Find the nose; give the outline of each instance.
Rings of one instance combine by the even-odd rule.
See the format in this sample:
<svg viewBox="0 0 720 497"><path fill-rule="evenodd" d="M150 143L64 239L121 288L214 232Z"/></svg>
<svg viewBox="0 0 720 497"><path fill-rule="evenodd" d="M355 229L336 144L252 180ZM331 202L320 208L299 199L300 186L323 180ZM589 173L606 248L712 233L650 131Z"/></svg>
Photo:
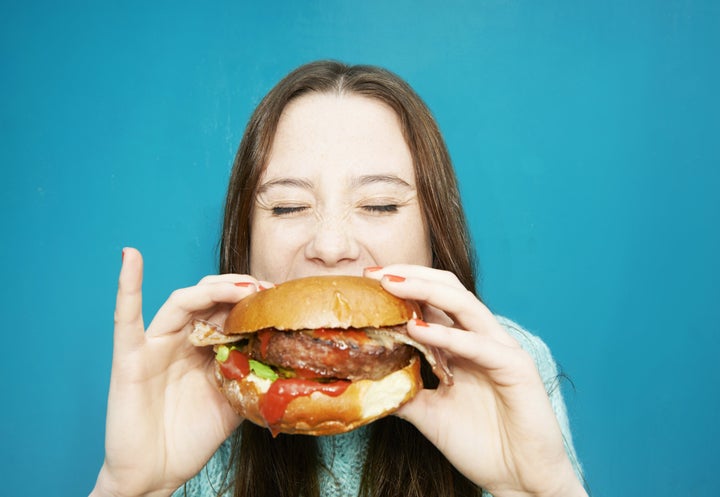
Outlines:
<svg viewBox="0 0 720 497"><path fill-rule="evenodd" d="M360 254L360 247L347 220L338 219L334 220L327 220L319 222L305 247L305 258L328 267L337 267L357 260Z"/></svg>

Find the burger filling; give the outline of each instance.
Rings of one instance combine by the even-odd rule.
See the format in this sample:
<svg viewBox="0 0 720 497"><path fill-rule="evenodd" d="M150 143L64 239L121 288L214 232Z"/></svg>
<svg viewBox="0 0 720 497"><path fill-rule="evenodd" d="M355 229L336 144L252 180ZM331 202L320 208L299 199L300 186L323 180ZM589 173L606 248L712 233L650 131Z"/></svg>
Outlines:
<svg viewBox="0 0 720 497"><path fill-rule="evenodd" d="M259 411L273 435L278 435L281 420L289 403L297 397L312 395L317 392L333 397L342 395L351 383L358 380L379 380L409 365L419 350L442 383L452 386L452 376L444 356L438 349L424 346L407 335L406 324L382 328L319 329L288 332L270 328L250 334L225 334L221 328L209 322L196 320L189 341L197 346L213 346L221 375L228 380L248 380L263 385Z"/></svg>
<svg viewBox="0 0 720 497"><path fill-rule="evenodd" d="M272 380L280 378L300 378L328 382L340 379L354 381L364 379L377 380L408 365L415 352L410 345L393 340L379 339L369 336L367 331L356 329L340 330L328 329L308 330L297 332L285 332L273 329L266 329L238 342L215 346L216 355L224 376L233 379L243 378L251 371L261 378Z"/></svg>
<svg viewBox="0 0 720 497"><path fill-rule="evenodd" d="M444 385L452 386L453 380L445 355L436 347L427 347L408 336L404 325L383 328L343 329L325 329L285 332L270 328L251 334L225 334L221 328L210 322L195 319L193 331L188 339L196 346L214 346L221 368L230 355L231 350L243 355L250 369L257 375L266 379L285 378L309 378L324 381L335 379L378 379L408 364L416 349L423 355L432 368L433 372Z"/></svg>

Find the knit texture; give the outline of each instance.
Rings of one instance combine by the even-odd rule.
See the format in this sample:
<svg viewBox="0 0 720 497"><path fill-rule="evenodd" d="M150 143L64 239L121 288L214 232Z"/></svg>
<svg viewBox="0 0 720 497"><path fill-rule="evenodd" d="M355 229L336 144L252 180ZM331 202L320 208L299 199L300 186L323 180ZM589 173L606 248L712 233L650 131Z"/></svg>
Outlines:
<svg viewBox="0 0 720 497"><path fill-rule="evenodd" d="M320 469L319 480L322 497L356 497L359 491L360 481L369 438L369 429L365 426L351 432L339 435L318 437L318 444L322 463L325 469ZM560 388L557 366L546 344L540 339L510 320L502 317L497 317L500 323L533 358L543 381L562 432L565 448L577 475L582 479L582 470L573 445L566 408ZM203 469L193 478L175 492L172 497L218 497L217 491L222 485L227 472L227 465L230 455L230 441L226 439ZM488 493L483 491L483 497L493 497ZM221 497L228 497L232 493L226 493Z"/></svg>

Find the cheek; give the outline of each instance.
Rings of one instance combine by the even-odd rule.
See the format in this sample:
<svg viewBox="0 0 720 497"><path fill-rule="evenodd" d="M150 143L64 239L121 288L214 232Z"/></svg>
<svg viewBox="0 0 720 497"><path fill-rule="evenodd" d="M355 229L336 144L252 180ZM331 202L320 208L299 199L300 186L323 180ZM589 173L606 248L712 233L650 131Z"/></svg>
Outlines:
<svg viewBox="0 0 720 497"><path fill-rule="evenodd" d="M418 230L406 234L401 238L403 242L397 244L403 252L402 256L405 262L418 265L430 267L432 264L432 254L429 235L420 225Z"/></svg>
<svg viewBox="0 0 720 497"><path fill-rule="evenodd" d="M427 266L432 265L432 257L429 234L419 215L400 216L392 222L378 228L377 227L363 237L365 245L372 254L379 265L386 265L396 263L413 264Z"/></svg>
<svg viewBox="0 0 720 497"><path fill-rule="evenodd" d="M273 235L272 231L268 229L268 225L254 216L251 222L250 261L250 271L252 275L260 279L270 279L269 270L272 266L273 259L276 259L277 253L276 248L279 244Z"/></svg>
<svg viewBox="0 0 720 497"><path fill-rule="evenodd" d="M270 220L252 220L252 234L250 248L250 262L251 274L255 277L272 281L280 281L295 255L304 242L304 238L309 231L306 227L284 223L274 223Z"/></svg>

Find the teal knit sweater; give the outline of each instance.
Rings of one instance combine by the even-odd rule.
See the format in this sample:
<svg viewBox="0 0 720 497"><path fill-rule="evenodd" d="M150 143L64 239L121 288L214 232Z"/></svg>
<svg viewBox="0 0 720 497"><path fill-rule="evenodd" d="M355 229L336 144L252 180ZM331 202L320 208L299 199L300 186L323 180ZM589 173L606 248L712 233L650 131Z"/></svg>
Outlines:
<svg viewBox="0 0 720 497"><path fill-rule="evenodd" d="M323 497L357 497L368 441L368 426L340 435L317 437L321 460L330 471L320 471L319 478ZM566 450L577 474L581 477L581 468L574 449L566 410L559 383L557 366L544 342L508 319L498 317L499 321L504 327L534 359L549 396L563 435ZM217 497L217 491L222 485L230 454L230 443L228 439L220 447L203 469L193 478L175 492L172 497ZM484 497L491 497L489 493L484 493Z"/></svg>

